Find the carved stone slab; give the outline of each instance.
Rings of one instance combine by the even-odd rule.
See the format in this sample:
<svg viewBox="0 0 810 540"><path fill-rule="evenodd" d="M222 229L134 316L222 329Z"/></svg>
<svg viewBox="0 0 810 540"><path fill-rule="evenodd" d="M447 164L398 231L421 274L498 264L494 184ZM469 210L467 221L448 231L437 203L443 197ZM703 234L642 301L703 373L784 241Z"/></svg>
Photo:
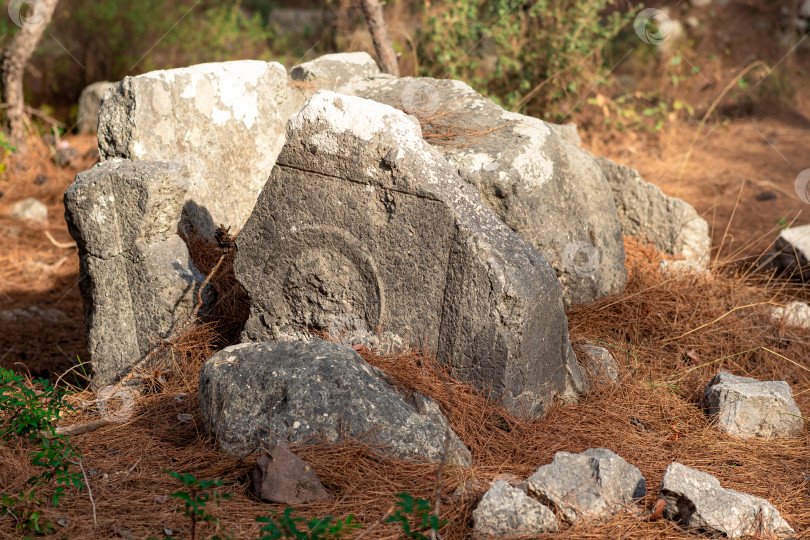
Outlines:
<svg viewBox="0 0 810 540"><path fill-rule="evenodd" d="M361 317L369 327L392 331L437 352L440 358L453 364L458 375L491 390L515 410L539 413L550 398L564 390L568 378L579 385L579 371L569 341L560 285L551 266L534 246L522 240L483 204L472 186L465 184L439 152L423 141L417 121L398 110L376 102L321 90L288 122L286 143L253 212L237 240L236 275L251 299L251 314L242 337L247 340L306 338L306 328L326 329L335 316L350 313Z"/></svg>

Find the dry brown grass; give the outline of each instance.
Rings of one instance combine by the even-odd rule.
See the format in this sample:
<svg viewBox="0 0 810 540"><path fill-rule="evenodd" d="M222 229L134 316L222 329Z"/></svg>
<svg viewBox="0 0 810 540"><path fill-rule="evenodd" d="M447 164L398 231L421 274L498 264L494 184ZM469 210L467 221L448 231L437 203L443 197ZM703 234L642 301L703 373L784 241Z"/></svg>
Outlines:
<svg viewBox="0 0 810 540"><path fill-rule="evenodd" d="M534 423L512 416L468 385L452 379L451 373L419 350L399 357L378 357L362 349L363 358L382 369L403 392L418 391L434 397L472 453L475 465L468 469L449 467L442 472L441 503L445 539L463 538L471 534L471 512L481 491L462 501L451 498L457 487L474 477L487 480L502 472L526 477L560 451L579 452L591 447L608 447L641 469L647 481L648 495L639 503L647 510L654 504L664 469L674 460L713 474L726 486L769 499L804 539L810 537L810 512L807 507L809 455L808 436L786 440L736 440L718 431L699 409L697 401L709 377L720 369L764 379L787 380L793 387L800 410L810 410L809 374L804 360L810 352L808 332L772 324L766 315L776 284L751 286L739 277L718 275L665 278L655 271L660 254L627 238L629 279L626 293L573 309L569 314L572 342L599 342L611 349L622 367L620 384L598 389L576 405L555 404L544 418ZM58 507L44 510L46 518L67 517L68 525L58 531L60 537L103 538L125 527L137 537L160 536L164 526L188 536L190 523L176 511L178 503L167 496L181 488L164 470L191 473L201 479L222 478L235 496L210 510L221 519L222 528L239 539L260 536L254 518L283 508L253 500L248 481L256 455L240 460L218 452L204 432L197 406L196 390L199 367L222 339L211 325L192 330L171 348L179 368L141 400L133 420L73 438L83 453L98 511L99 527L94 530L88 493L72 490ZM322 442L310 446L292 445L292 449L312 466L334 498L331 502L300 506L297 513L305 517L354 515L362 524L376 526L366 538L398 538L398 528L379 522L401 492L432 499L436 481L437 465L380 457L372 448L353 442L338 445ZM687 538L691 536L664 520L651 522L629 513L597 526L568 528L554 538ZM18 491L35 472L28 463L29 444L16 443L0 448L3 492ZM216 247L203 241L195 249L195 261L214 259ZM18 537L9 518L0 519L0 537ZM226 291L232 270L226 263L216 286ZM69 424L92 419L92 407L64 421ZM94 399L88 390L74 396L76 405ZM194 421L182 424L177 415L190 413ZM214 525L201 528L207 536L215 533Z"/></svg>

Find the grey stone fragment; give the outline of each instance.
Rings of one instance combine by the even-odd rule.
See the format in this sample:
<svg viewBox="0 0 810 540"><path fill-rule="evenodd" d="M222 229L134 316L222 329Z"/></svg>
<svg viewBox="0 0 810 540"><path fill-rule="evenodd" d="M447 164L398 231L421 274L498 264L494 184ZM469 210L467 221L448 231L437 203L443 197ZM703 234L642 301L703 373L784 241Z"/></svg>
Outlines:
<svg viewBox="0 0 810 540"><path fill-rule="evenodd" d="M785 229L781 231L775 243L773 252L768 255L765 263L794 278L804 281L810 277L810 272L807 268L810 264L810 224Z"/></svg>
<svg viewBox="0 0 810 540"><path fill-rule="evenodd" d="M381 72L377 64L369 54L364 52L350 52L324 55L314 60L294 66L290 73L290 78L295 81L317 83L320 89L336 89L352 81L379 76Z"/></svg>
<svg viewBox="0 0 810 540"><path fill-rule="evenodd" d="M191 262L186 246L176 231L182 208L184 191L180 164L112 159L78 175L64 195L68 230L79 246L80 272L79 286L82 295L88 352L94 369L94 385L108 384L114 375L135 362L160 338L168 335L176 323L185 321L196 302L196 291L204 277Z"/></svg>
<svg viewBox="0 0 810 540"><path fill-rule="evenodd" d="M134 160L175 161L184 164L189 184L185 199L187 216L203 234L210 235L219 223L239 230L249 215L284 142L284 130L288 118L303 102L303 98L287 86L286 71L281 64L246 60L198 65L185 68L150 72L136 77L127 77L108 91L101 106L98 137L101 160L117 156Z"/></svg>
<svg viewBox="0 0 810 540"><path fill-rule="evenodd" d="M505 111L461 81L424 78L402 78L370 81L364 87L357 85L350 89L357 95L387 104L419 117L430 140L437 141L435 146L465 180L478 190L481 200L524 240L536 246L553 267L561 283L566 304L585 302L623 290L625 285L624 248L613 196L601 171L590 154L573 145L560 134L560 128L531 117Z"/></svg>
<svg viewBox="0 0 810 540"><path fill-rule="evenodd" d="M344 437L358 438L372 445L382 445L385 451L402 458L420 457L435 461L442 458L448 425L435 402L421 395L412 404L381 379L381 373L366 363L356 352L340 344L314 339L310 341L249 343L227 347L213 356L202 366L199 382L199 400L203 423L223 450L232 454L247 454L261 443L276 444L316 442L321 435L330 441L342 441ZM451 430L449 462L467 466L471 458L468 450Z"/></svg>
<svg viewBox="0 0 810 540"><path fill-rule="evenodd" d="M283 446L272 445L257 459L253 472L253 491L258 498L267 502L289 505L306 504L323 501L331 499L318 477L309 465Z"/></svg>
<svg viewBox="0 0 810 540"><path fill-rule="evenodd" d="M718 479L707 473L687 467L674 461L667 468L664 474L661 487L661 496L665 501L664 516L684 527L695 528L702 532L721 533L730 538L739 538L744 536L785 538L793 534L793 530L774 507L767 501L742 492L722 488Z"/></svg>
<svg viewBox="0 0 810 540"><path fill-rule="evenodd" d="M759 437L788 437L800 435L804 426L801 413L794 401L791 387L785 381L761 381L724 372L720 372L711 379L704 393L704 403L708 414L716 415L718 426L731 435L742 438Z"/></svg>
<svg viewBox="0 0 810 540"><path fill-rule="evenodd" d="M563 517L570 523L589 523L605 520L645 495L646 491L645 479L638 469L610 450L598 448L587 450L579 454L557 452L551 464L541 466L526 482L530 495L562 513Z"/></svg>
<svg viewBox="0 0 810 540"><path fill-rule="evenodd" d="M680 256L698 263L703 266L708 264L710 244L709 228L707 222L699 216L693 207L684 201L664 194L659 187L643 180L636 170L616 163L604 157L595 158L612 189L621 224L623 235L644 237L663 253Z"/></svg>
<svg viewBox="0 0 810 540"><path fill-rule="evenodd" d="M97 127L101 102L104 95L107 90L112 87L115 83L106 81L100 81L91 84L83 89L80 95L77 114L77 129L79 134L93 134L97 132Z"/></svg>
<svg viewBox="0 0 810 540"><path fill-rule="evenodd" d="M10 217L14 219L28 221L39 224L43 224L47 222L48 214L47 207L41 202L35 198L30 197L16 203L9 208L8 212Z"/></svg>
<svg viewBox="0 0 810 540"><path fill-rule="evenodd" d="M579 381L580 375L569 341L559 282L542 255L505 226L480 200L472 187L462 181L441 154L422 140L419 125L399 110L368 100L321 91L289 121L286 144L250 218L237 240L236 276L251 299L251 314L243 333L243 340L306 338L306 327L326 330L334 317L352 313L364 321L367 328L383 327L400 336L416 336L455 367L457 375L489 389L515 411L538 413L565 387L567 380Z"/></svg>
<svg viewBox="0 0 810 540"><path fill-rule="evenodd" d="M547 532L557 532L559 525L557 518L549 508L530 498L521 490L510 486L506 481L499 480L485 493L480 502L473 512L474 530L476 534L483 536L506 536L529 535Z"/></svg>

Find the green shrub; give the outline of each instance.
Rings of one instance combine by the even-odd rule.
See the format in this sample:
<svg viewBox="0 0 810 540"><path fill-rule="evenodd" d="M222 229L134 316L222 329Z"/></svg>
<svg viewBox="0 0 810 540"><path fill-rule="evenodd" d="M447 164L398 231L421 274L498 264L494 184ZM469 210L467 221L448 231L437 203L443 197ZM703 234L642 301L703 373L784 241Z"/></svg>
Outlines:
<svg viewBox="0 0 810 540"><path fill-rule="evenodd" d="M631 20L632 14L617 11L605 15L608 3L604 0L459 0L455 2L438 3L426 10L424 29L420 36L420 70L426 76L449 77L464 80L508 109L524 111L530 114L560 118L571 108L577 106L589 89L600 83L609 70L604 60L612 41L624 25Z"/></svg>

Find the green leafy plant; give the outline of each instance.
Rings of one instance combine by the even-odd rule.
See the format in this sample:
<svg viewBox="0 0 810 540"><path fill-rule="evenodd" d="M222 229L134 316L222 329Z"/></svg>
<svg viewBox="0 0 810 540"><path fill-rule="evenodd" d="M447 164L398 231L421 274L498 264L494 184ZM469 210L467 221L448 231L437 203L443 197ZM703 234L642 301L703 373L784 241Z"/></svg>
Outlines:
<svg viewBox="0 0 810 540"><path fill-rule="evenodd" d="M349 533L353 530L360 528L360 524L354 523L354 516L350 515L342 520L330 516L320 519L313 519L306 522L307 531L299 530L298 525L303 522L303 518L293 516L294 508L287 507L281 515L274 513L270 516L256 518L257 522L266 524L260 530L265 533L259 540L284 539L311 540L327 540L343 538L343 533Z"/></svg>
<svg viewBox="0 0 810 540"><path fill-rule="evenodd" d="M437 532L446 522L440 519L431 512L431 502L425 499L416 499L412 496L406 493L401 493L397 495L398 499L395 512L386 519L386 523L399 523L403 530L404 535L408 538L419 540L428 540L429 537L422 533L432 531Z"/></svg>
<svg viewBox="0 0 810 540"><path fill-rule="evenodd" d="M214 490L223 486L224 482L220 479L206 480L201 480L190 474L183 474L172 471L163 471L185 485L188 491L179 491L170 495L184 502L184 513L191 519L191 536L192 540L196 539L196 527L198 522L207 522L219 525L219 520L207 513L207 504L212 501L218 505L220 501L231 497L230 493L220 493ZM224 534L212 537L216 539L224 539L230 537Z"/></svg>
<svg viewBox="0 0 810 540"><path fill-rule="evenodd" d="M453 2L438 2L426 8L424 30L419 34L421 72L428 76L460 78L512 110L561 118L578 105L584 93L603 81L608 73L614 38L632 18L633 14L619 10L607 11L608 2L604 0L460 0Z"/></svg>
<svg viewBox="0 0 810 540"><path fill-rule="evenodd" d="M57 433L52 423L65 412L73 409L65 401L66 393L52 384L46 379L37 379L29 383L24 377L12 371L0 368L0 441L7 441L16 437L26 438L38 445L38 449L31 453L32 464L45 470L40 474L27 480L33 486L27 491L22 491L15 495L3 494L0 500L0 514L12 516L16 520L18 531L46 534L53 530L52 523L41 520L40 508L45 502L38 497L34 486L42 486L55 482L56 486L51 497L51 505L57 506L66 489L71 485L79 489L83 488L81 472L69 470L82 457L70 442L69 438Z"/></svg>

